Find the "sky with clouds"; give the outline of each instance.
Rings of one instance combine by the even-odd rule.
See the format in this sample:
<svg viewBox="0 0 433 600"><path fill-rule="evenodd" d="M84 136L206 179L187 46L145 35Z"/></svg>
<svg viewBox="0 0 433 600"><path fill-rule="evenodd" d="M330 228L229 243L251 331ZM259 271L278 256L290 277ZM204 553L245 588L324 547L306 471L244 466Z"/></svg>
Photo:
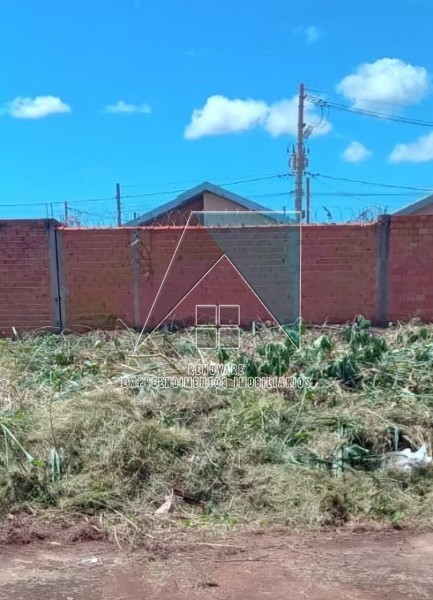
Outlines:
<svg viewBox="0 0 433 600"><path fill-rule="evenodd" d="M268 176L290 173L288 152L295 141L299 83L307 87L306 124L313 127L307 142L314 218L321 219L328 209L336 219L354 217L365 208L394 210L427 194L411 188L433 189L433 114L433 55L429 50L433 9L430 0L368 1L348 7L347 0L268 1L263 3L240 0L209 0L90 0L86 3L69 0L3 0L0 6L2 73L0 96L0 130L1 212L3 217L46 216L47 211L60 218L65 200L73 213L87 223L100 224L113 218L115 182L121 183L125 219L172 199L178 192L208 180L274 209L293 208L293 178ZM352 183L346 180L383 183L391 187ZM358 111L385 114L387 118L367 117ZM347 112L325 102L351 109Z"/></svg>

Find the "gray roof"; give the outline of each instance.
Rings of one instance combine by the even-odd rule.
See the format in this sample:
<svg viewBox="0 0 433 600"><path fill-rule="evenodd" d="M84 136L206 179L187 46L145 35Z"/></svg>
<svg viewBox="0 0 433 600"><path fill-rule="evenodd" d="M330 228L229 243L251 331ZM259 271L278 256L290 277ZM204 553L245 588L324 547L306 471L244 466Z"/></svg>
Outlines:
<svg viewBox="0 0 433 600"><path fill-rule="evenodd" d="M210 192L249 210L254 211L266 211L268 212L272 210L256 203L242 196L236 194L209 182L204 182L199 185L184 192L175 198L174 200L159 206L153 210L146 213L126 223L125 226L137 226L145 224L158 218L171 210L175 210L187 204L196 197L206 192Z"/></svg>
<svg viewBox="0 0 433 600"><path fill-rule="evenodd" d="M403 208L393 213L395 215L405 215L412 214L428 206L433 203L433 194L426 197Z"/></svg>

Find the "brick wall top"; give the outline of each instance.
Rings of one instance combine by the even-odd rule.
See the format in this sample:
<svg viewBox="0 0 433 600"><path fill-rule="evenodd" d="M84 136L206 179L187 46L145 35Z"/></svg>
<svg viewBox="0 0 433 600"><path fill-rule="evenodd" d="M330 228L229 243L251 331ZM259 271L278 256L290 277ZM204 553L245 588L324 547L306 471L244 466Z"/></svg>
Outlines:
<svg viewBox="0 0 433 600"><path fill-rule="evenodd" d="M373 222L361 223L340 223L342 224L331 223L327 224L319 223L301 224L303 229L315 229L319 228L325 230L327 229L332 230L349 230L363 229L371 227L377 224L377 221L371 221Z"/></svg>
<svg viewBox="0 0 433 600"><path fill-rule="evenodd" d="M166 231L181 232L185 230L186 225L165 225L161 226L156 226L110 227L101 228L101 227L92 228L84 227L75 227L59 226L57 229L68 232L88 232L104 234L120 231L129 232L139 230L145 232L162 232ZM270 225L272 226L258 225L255 224L250 226L229 226L209 227L200 225L196 226L188 225L188 231L210 229L220 229L241 230L249 228L252 229L260 229L260 231L269 230L274 231L277 229L282 230L289 226L281 225Z"/></svg>
<svg viewBox="0 0 433 600"><path fill-rule="evenodd" d="M59 224L58 229L70 232L76 231L107 232L111 232L120 230L129 231L135 230L160 232L165 231L183 231L186 225L159 225L108 227L72 227ZM320 229L324 231L345 231L367 229L375 226L377 221L364 223L316 224L302 224L302 229L309 230ZM250 227L255 228L274 230L277 228L283 229L286 225L255 225L244 225L236 227L231 225L215 227L209 227L212 229L242 229ZM188 225L188 230L196 230L207 229L207 226L197 225ZM420 219L430 218L433 222L433 215L420 215L416 217ZM407 220L406 216L398 218L400 219ZM393 222L398 217L392 217Z"/></svg>
<svg viewBox="0 0 433 600"><path fill-rule="evenodd" d="M51 223L55 225L61 225L58 221L54 219L0 219L0 226L17 226L24 225L28 227L34 227L36 228L46 226Z"/></svg>
<svg viewBox="0 0 433 600"><path fill-rule="evenodd" d="M25 219L0 219L0 226L23 226L36 228L46 226L51 223L55 225L57 229L71 231L81 231L104 232L116 230L124 230L129 231L139 229L145 231L181 231L185 229L185 225L160 225L144 226L100 227L89 228L87 227L70 227L63 225L55 219ZM371 227L375 225L377 221L367 223L315 224L302 224L302 228L306 230L311 230L319 228L323 230L329 229L334 230L363 229ZM411 215L390 215L391 219L391 225L401 225L414 226L417 222L422 223L433 223L433 214L415 214ZM198 229L203 227L189 225L188 229ZM266 226L259 226L261 230L266 228ZM270 226L269 229L273 229L277 226Z"/></svg>

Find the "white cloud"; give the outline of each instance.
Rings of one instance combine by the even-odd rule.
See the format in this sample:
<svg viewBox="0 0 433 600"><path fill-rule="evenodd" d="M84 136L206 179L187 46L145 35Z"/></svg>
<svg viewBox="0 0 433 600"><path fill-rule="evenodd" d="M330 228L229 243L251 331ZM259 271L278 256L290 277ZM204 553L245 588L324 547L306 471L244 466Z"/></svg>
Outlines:
<svg viewBox="0 0 433 600"><path fill-rule="evenodd" d="M108 113L128 113L126 114L137 113L147 114L151 113L151 107L147 104L144 103L139 105L128 103L120 99L119 101L111 105L107 105L104 110Z"/></svg>
<svg viewBox="0 0 433 600"><path fill-rule="evenodd" d="M0 113L7 114L15 118L24 119L39 119L54 114L63 113L67 113L71 111L70 106L62 101L59 97L49 95L47 96L38 96L33 98L25 97L18 97L2 106Z"/></svg>
<svg viewBox="0 0 433 600"><path fill-rule="evenodd" d="M397 144L392 151L389 157L389 161L393 163L408 162L425 162L433 160L433 132L420 137L416 141L406 144Z"/></svg>
<svg viewBox="0 0 433 600"><path fill-rule="evenodd" d="M276 137L283 134L296 135L297 131L297 119L298 101L297 96L293 98L279 101L270 106L267 107L267 113L263 125L265 129L271 136Z"/></svg>
<svg viewBox="0 0 433 600"><path fill-rule="evenodd" d="M232 134L257 128L261 128L274 137L285 134L295 135L297 130L297 110L298 100L296 96L291 99L282 100L270 105L261 100L247 99L230 99L221 95L215 95L208 98L204 106L193 111L190 123L185 130L185 138L190 140L212 135ZM319 122L319 117L312 106L307 105L305 115L307 123L315 124ZM331 127L329 122L323 121L320 128L313 130L317 134L323 134L330 131Z"/></svg>
<svg viewBox="0 0 433 600"><path fill-rule="evenodd" d="M396 113L400 107L393 105L411 105L419 102L428 94L430 86L430 80L428 72L424 67L411 65L395 58L383 58L371 63L365 63L359 66L355 72L343 78L336 87L336 91L352 101L354 107L363 109L384 110L383 104L389 103L391 107L386 107L386 113L393 109Z"/></svg>
<svg viewBox="0 0 433 600"><path fill-rule="evenodd" d="M185 139L196 139L208 135L217 135L240 132L253 128L264 121L267 111L267 106L265 102L249 99L245 100L237 99L229 99L221 95L215 95L208 98L203 108L194 110L192 114L191 121L185 130Z"/></svg>
<svg viewBox="0 0 433 600"><path fill-rule="evenodd" d="M310 25L312 26L307 27L304 32L306 37L306 40L308 44L313 44L318 40L320 36L320 32L318 28L316 26Z"/></svg>
<svg viewBox="0 0 433 600"><path fill-rule="evenodd" d="M356 141L352 141L345 149L342 155L343 160L347 162L356 163L364 161L368 159L373 153L365 147L362 143Z"/></svg>
<svg viewBox="0 0 433 600"><path fill-rule="evenodd" d="M297 35L302 35L305 39L306 43L309 45L316 43L322 34L321 30L317 27L313 25L311 25L307 27L298 27L292 30L292 34L293 33Z"/></svg>
<svg viewBox="0 0 433 600"><path fill-rule="evenodd" d="M281 135L297 135L298 105L298 96L294 96L293 98L280 101L268 106L268 110L264 125L265 130L274 137ZM313 131L313 135L323 135L327 133L331 130L331 125L328 121L324 119L320 124L321 118L312 105L307 103L305 104L304 119L307 125L320 125L320 127L315 127Z"/></svg>

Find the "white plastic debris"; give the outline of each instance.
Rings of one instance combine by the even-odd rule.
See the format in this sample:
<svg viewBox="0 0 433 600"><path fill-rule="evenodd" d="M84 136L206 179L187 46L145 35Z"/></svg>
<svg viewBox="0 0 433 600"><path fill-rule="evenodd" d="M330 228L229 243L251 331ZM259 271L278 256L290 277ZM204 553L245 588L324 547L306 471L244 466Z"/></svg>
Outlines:
<svg viewBox="0 0 433 600"><path fill-rule="evenodd" d="M98 564L99 561L97 557L94 556L80 560L80 564L87 565L94 565Z"/></svg>
<svg viewBox="0 0 433 600"><path fill-rule="evenodd" d="M426 444L424 444L416 451L413 453L409 447L401 451L391 452L387 454L388 464L391 467L406 471L411 471L415 468L425 468L428 464L432 463L432 457L428 456Z"/></svg>
<svg viewBox="0 0 433 600"><path fill-rule="evenodd" d="M172 505L173 495L172 493L171 495L165 496L165 502L155 511L155 515L163 515L167 514L170 510Z"/></svg>

